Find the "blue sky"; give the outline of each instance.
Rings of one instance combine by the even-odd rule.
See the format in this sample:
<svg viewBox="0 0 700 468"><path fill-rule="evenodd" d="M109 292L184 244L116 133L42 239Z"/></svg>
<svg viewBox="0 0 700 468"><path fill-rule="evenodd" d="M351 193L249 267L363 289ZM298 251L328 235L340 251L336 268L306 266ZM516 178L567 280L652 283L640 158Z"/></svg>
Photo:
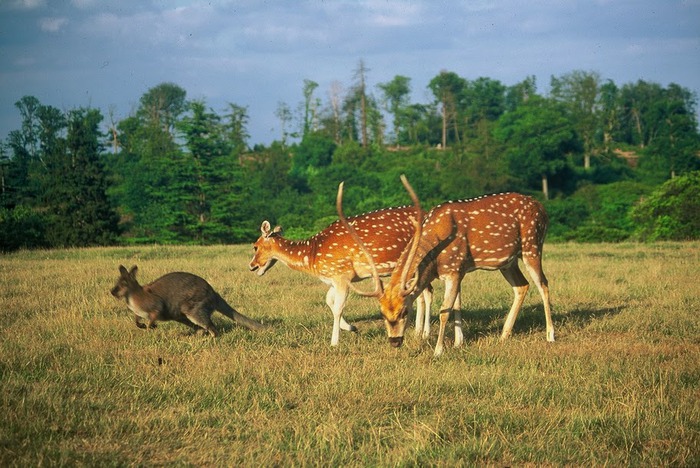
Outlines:
<svg viewBox="0 0 700 468"><path fill-rule="evenodd" d="M400 74L411 78L413 103L433 100L426 86L442 70L452 71L469 80L484 76L512 85L535 74L539 91L546 94L551 75L560 76L575 70L594 71L620 85L641 79L666 85L673 82L700 94L700 0L572 0L544 1L488 0L449 1L429 0L302 1L68 0L0 0L0 140L20 125L20 116L13 104L27 94L64 111L87 106L101 109L107 122L110 110L116 121L133 113L143 93L162 82L173 82L186 90L188 99L204 99L209 107L222 114L229 102L248 107L250 144L269 142L280 137L280 124L274 113L280 101L294 108L302 101L303 79L310 79L320 84L315 93L326 105L333 82L348 90L360 59L366 63L369 89L379 97L375 86Z"/></svg>

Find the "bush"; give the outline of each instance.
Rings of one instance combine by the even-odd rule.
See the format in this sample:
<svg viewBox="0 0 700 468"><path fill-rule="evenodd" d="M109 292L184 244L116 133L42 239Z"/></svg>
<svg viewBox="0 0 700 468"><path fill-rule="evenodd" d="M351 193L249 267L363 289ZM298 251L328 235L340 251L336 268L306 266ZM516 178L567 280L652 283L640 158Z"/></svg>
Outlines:
<svg viewBox="0 0 700 468"><path fill-rule="evenodd" d="M623 181L604 185L596 185L586 184L570 197L547 202L546 206L550 219L550 225L549 236L550 240L557 240L587 242L619 242L627 239L634 233L635 225L629 215L630 210L649 189L646 185L629 181Z"/></svg>
<svg viewBox="0 0 700 468"><path fill-rule="evenodd" d="M22 248L30 248L43 247L47 246L45 235L46 220L37 212L27 207L19 206L13 209L0 208L0 250L5 251L11 251L18 250Z"/></svg>
<svg viewBox="0 0 700 468"><path fill-rule="evenodd" d="M636 223L635 236L641 240L647 241L666 240L683 240L700 239L700 171L695 171L668 181L661 186L631 210L631 218Z"/></svg>

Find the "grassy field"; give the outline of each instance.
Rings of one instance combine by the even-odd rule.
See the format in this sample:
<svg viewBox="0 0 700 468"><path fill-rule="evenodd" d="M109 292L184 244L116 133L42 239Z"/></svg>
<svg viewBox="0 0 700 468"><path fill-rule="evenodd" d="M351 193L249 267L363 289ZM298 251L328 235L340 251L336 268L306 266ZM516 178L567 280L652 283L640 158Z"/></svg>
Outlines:
<svg viewBox="0 0 700 468"><path fill-rule="evenodd" d="M402 349L389 347L375 300L351 295L345 315L360 333L343 332L338 348L329 347L332 319L324 301L326 288L318 281L279 264L261 278L247 271L251 246L106 248L24 252L0 255L0 466L91 465L348 466L565 465L700 466L700 266L700 243L595 245L555 244L545 246L544 268L550 280L557 343L546 343L540 296L532 288L509 341L500 344L498 336L513 295L500 273L479 272L468 275L462 285L466 346L432 358L437 325L428 344L409 335ZM238 311L271 325L265 332L250 332L216 313L215 322L223 334L217 339L188 334L187 326L168 322L149 332L135 327L130 311L110 295L119 264L139 266L142 283L170 271L185 270L204 276Z"/></svg>

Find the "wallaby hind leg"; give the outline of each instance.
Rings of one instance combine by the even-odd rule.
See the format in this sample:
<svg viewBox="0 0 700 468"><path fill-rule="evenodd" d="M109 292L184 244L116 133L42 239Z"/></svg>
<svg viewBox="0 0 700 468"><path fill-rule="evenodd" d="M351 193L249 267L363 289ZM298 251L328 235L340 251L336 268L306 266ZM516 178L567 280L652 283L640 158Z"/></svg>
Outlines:
<svg viewBox="0 0 700 468"><path fill-rule="evenodd" d="M172 319L189 327L192 334L204 334L208 333L206 329L203 328L199 325L191 321L186 315L182 315L182 316Z"/></svg>
<svg viewBox="0 0 700 468"><path fill-rule="evenodd" d="M203 307L196 307L186 312L183 311L184 314L192 323L208 332L211 336L216 337L220 334L217 329L211 320L211 311L210 311Z"/></svg>

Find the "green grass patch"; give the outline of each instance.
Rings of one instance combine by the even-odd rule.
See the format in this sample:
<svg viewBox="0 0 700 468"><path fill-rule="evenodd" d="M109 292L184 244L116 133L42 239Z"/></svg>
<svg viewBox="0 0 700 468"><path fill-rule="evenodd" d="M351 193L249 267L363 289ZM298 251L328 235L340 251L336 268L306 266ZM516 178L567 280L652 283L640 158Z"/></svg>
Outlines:
<svg viewBox="0 0 700 468"><path fill-rule="evenodd" d="M498 272L469 273L463 283L463 314L466 344L436 359L431 355L437 332L436 316L428 344L408 333L403 348L389 347L375 299L350 296L345 318L359 328L359 333L342 333L339 347L330 348L332 318L324 300L326 287L317 280L278 265L261 278L247 271L250 246L100 248L19 252L0 256L0 466L80 465L359 466L428 465L567 465L700 466L700 290L693 281L700 276L700 242L648 244L558 244L546 246L544 268L550 280L557 343L546 343L541 298L532 288L508 342L497 341L513 292ZM217 313L214 318L222 334L218 339L191 335L183 324L165 323L150 331L135 328L130 311L110 295L119 264L139 266L141 281L148 282L170 271L189 271L207 279L238 311L271 325L263 332L250 332Z"/></svg>

